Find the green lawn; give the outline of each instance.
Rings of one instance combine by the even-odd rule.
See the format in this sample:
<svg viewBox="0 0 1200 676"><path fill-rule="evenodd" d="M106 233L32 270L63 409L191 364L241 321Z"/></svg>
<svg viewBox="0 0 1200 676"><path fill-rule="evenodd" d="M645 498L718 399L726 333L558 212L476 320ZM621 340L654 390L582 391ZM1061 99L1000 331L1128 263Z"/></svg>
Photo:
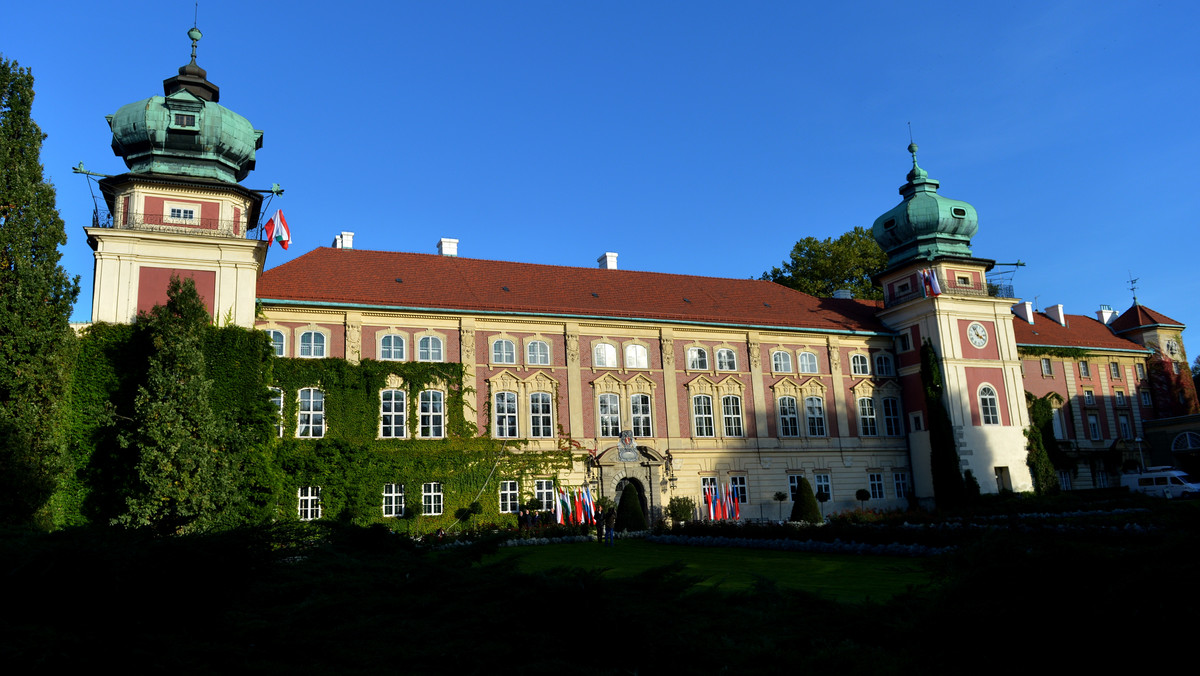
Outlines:
<svg viewBox="0 0 1200 676"><path fill-rule="evenodd" d="M684 564L684 574L697 579L697 586L719 588L723 590L742 590L752 586L760 579L768 580L780 587L805 591L834 601L855 602L867 600L884 601L912 586L928 585L930 578L920 559L889 557L818 554L762 550L696 547L656 544L634 539L618 541L612 549L593 543L577 543L527 547L503 548L496 554L485 559L485 563L513 558L522 572L537 572L560 568L603 569L607 578L630 577L646 570L680 562Z"/></svg>

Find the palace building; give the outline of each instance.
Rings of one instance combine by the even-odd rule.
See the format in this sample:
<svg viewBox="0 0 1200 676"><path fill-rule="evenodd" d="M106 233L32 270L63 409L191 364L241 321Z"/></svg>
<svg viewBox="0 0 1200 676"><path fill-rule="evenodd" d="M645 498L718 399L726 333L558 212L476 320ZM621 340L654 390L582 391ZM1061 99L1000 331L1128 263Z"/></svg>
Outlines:
<svg viewBox="0 0 1200 676"><path fill-rule="evenodd" d="M617 253L605 252L591 269L459 257L457 240L441 239L434 254L356 249L353 233L335 234L334 244L265 270L267 243L258 233L263 193L242 187L264 134L219 102L219 90L195 62L195 28L191 62L164 83L164 94L128 104L109 117L113 149L129 170L99 181L109 213L85 230L96 259L92 321L128 322L163 299L172 274L192 278L216 320L264 330L280 359L460 363L464 381L414 392L380 391L380 438L444 439L448 387L462 388L464 415L483 435L522 442L522 452L553 451L565 435L589 451L548 481L592 486L609 497L632 485L652 512L676 495L699 499L707 487L728 486L737 492L743 519L776 516L775 493L795 491L801 476L830 497L826 510L858 506L857 491L866 489L873 507L893 508L932 498L930 416L921 377L921 347L927 343L935 350L961 470L971 472L984 492L1032 490L1024 432L1031 422L1026 397L1050 397L1061 458L1060 481L1067 488L1112 486L1126 461L1153 452L1174 460L1169 449L1140 448L1146 422L1195 414L1197 407L1179 323L1137 303L1119 316L1105 307L1093 318L999 296L987 276L995 262L975 256L970 245L979 221L971 204L945 197L917 161L915 144L900 203L877 219L872 230L890 261L878 278L884 301L815 297L765 281L620 270ZM281 392L277 402L300 422L283 436L318 439L340 424L326 413L319 382L298 392ZM631 433L636 451L618 449L621 432ZM411 425L384 424L398 414ZM529 496L546 486L519 486Z"/></svg>

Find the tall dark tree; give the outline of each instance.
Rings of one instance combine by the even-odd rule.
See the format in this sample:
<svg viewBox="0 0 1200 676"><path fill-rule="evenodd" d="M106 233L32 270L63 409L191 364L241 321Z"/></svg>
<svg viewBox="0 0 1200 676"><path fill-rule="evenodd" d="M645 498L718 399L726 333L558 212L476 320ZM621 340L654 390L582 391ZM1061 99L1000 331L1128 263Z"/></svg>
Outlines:
<svg viewBox="0 0 1200 676"><path fill-rule="evenodd" d="M882 291L872 283L871 277L887 268L887 256L877 243L869 229L859 226L835 239L829 238L820 240L810 236L797 242L787 260L760 277L818 297L831 297L836 290L847 289L853 292L855 298L882 299Z"/></svg>
<svg viewBox="0 0 1200 676"><path fill-rule="evenodd" d="M1040 495L1059 491L1059 486L1056 468L1052 461L1049 448L1056 445L1053 429L1053 407L1056 402L1061 404L1062 398L1054 392L1039 399L1027 391L1025 394L1031 421L1030 426L1025 431L1028 450L1026 462L1031 473L1035 494Z"/></svg>
<svg viewBox="0 0 1200 676"><path fill-rule="evenodd" d="M0 519L9 522L37 522L48 526L54 521L46 506L64 466L60 424L74 339L69 326L70 311L78 294L78 278L71 280L59 263L61 255L57 247L66 243L64 224L57 211L54 186L44 180L39 150L45 136L31 117L33 78L29 70L0 56Z"/></svg>
<svg viewBox="0 0 1200 676"><path fill-rule="evenodd" d="M122 445L133 454L134 472L126 499L126 511L115 520L128 527L148 527L165 534L203 530L216 523L222 511L233 504L239 479L234 460L223 445L229 436L213 411L210 398L213 382L207 378L202 344L211 319L191 280L172 277L168 286L168 301L139 318L140 328L147 333L150 352L145 384L140 387L136 398L133 429L122 438Z"/></svg>
<svg viewBox="0 0 1200 676"><path fill-rule="evenodd" d="M960 459L957 453L952 423L943 398L943 382L938 355L930 342L926 340L921 349L921 374L926 404L930 419L928 428L931 448L931 472L935 498L939 507L956 507L962 504L964 497L964 486Z"/></svg>

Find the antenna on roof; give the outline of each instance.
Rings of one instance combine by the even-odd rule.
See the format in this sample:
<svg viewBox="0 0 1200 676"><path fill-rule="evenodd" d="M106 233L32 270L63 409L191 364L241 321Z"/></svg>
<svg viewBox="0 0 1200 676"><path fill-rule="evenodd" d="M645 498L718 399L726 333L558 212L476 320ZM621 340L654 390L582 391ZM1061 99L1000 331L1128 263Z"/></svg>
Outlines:
<svg viewBox="0 0 1200 676"><path fill-rule="evenodd" d="M911 121L910 120L907 124L910 137L910 143L914 143L911 125Z"/></svg>
<svg viewBox="0 0 1200 676"><path fill-rule="evenodd" d="M1137 284L1140 278L1132 278L1132 274L1129 270L1129 287L1133 296L1133 302L1135 306L1139 304L1136 296Z"/></svg>

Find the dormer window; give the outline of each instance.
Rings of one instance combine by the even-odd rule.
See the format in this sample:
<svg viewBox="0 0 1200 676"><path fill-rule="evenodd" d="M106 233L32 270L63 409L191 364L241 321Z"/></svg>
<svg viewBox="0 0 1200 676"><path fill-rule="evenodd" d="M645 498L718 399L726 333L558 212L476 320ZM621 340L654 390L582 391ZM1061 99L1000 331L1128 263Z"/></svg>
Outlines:
<svg viewBox="0 0 1200 676"><path fill-rule="evenodd" d="M170 218L174 220L194 220L194 210L186 208L170 208Z"/></svg>
<svg viewBox="0 0 1200 676"><path fill-rule="evenodd" d="M176 113L174 116L174 126L179 127L196 127L196 116L191 114L186 114Z"/></svg>

